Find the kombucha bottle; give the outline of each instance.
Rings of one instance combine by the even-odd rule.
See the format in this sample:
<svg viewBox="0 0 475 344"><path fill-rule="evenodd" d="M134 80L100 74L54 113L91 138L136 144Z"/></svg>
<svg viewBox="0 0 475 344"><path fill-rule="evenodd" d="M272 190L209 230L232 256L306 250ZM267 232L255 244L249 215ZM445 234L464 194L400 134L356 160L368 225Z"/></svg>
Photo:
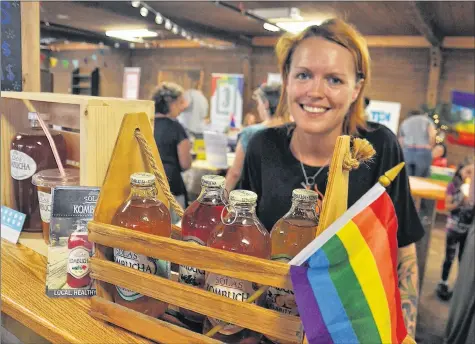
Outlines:
<svg viewBox="0 0 475 344"><path fill-rule="evenodd" d="M221 214L225 205L225 197L224 192L225 178L217 175L204 175L201 180L201 184L202 188L199 197L185 210L182 220L182 232L183 240L201 245L206 245L211 232L217 225L221 223ZM203 288L205 280L205 271L189 266L180 266L179 271L179 282L198 287ZM203 322L204 316L199 314L182 308L180 311L186 319L195 322Z"/></svg>
<svg viewBox="0 0 475 344"><path fill-rule="evenodd" d="M131 191L129 196L125 202L120 206L113 217L112 224L133 230L160 236L170 237L171 233L171 219L169 210L157 197L157 190L155 186L155 177L153 174L141 172L132 174L131 179ZM131 290L117 286L113 291L115 302L126 307L156 318L161 316L167 310L167 304ZM162 277L169 278L170 270L170 263L168 262L121 249L114 248L114 261L124 266L130 267L144 272L157 275Z"/></svg>
<svg viewBox="0 0 475 344"><path fill-rule="evenodd" d="M255 212L257 195L251 191L235 190L230 193L230 203L229 212L224 219L224 223L219 224L211 234L208 243L209 247L225 250L265 259L269 259L271 251L270 236L268 232L257 217ZM216 294L228 297L238 301L244 302L259 288L257 284L247 281L212 273L206 273L205 289ZM214 338L227 343L242 343L251 344L260 342L262 335L253 331L238 326L230 323L224 327ZM218 319L206 317L203 328L204 333L222 322ZM262 298L257 300L257 304L264 305L266 299Z"/></svg>
<svg viewBox="0 0 475 344"><path fill-rule="evenodd" d="M68 248L69 252L68 256L67 273L67 284L73 288L81 288L89 286L91 282L89 260L93 253L93 244L88 241L87 222L80 221L76 230L72 233L68 239Z"/></svg>
<svg viewBox="0 0 475 344"><path fill-rule="evenodd" d="M292 195L292 204L290 209L273 227L270 234L272 246L271 259L282 262L287 263L311 242L315 238L318 222L318 217L316 213L316 206L318 198L318 194L314 191L303 189L294 189ZM267 307L282 313L297 316L299 315L293 291L274 287L270 287L266 294ZM277 344L279 342L273 338L268 338Z"/></svg>

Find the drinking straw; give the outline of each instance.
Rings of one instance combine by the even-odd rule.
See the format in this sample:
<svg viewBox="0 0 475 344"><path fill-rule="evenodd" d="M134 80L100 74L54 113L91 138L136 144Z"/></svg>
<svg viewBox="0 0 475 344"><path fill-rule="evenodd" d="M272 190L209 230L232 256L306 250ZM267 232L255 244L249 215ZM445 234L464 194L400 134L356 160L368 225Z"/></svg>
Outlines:
<svg viewBox="0 0 475 344"><path fill-rule="evenodd" d="M37 118L39 123L43 130L48 140L54 156L56 162L58 166L58 168L62 177L65 177L66 174L62 163L55 143L50 132L49 131L45 123L42 119L40 115L28 99L23 99L24 104L25 104L29 111L29 112L33 112L37 114Z"/></svg>

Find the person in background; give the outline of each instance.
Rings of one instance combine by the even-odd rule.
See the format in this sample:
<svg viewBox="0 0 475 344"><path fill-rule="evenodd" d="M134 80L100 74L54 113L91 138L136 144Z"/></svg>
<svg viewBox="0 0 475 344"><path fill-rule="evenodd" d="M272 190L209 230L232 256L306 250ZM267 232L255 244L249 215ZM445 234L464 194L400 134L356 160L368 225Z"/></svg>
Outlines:
<svg viewBox="0 0 475 344"><path fill-rule="evenodd" d="M448 186L446 192L446 210L451 211L447 219L446 230L446 244L445 257L442 269L441 280L437 287L437 295L443 300L449 300L452 294L449 290L447 282L452 264L458 248L458 258L460 263L464 251L465 243L468 231L473 224L474 214L474 206L469 201L468 192L463 193L462 186L468 179L473 179L474 173L474 163L467 159L464 163L460 164L454 176L452 181Z"/></svg>
<svg viewBox="0 0 475 344"><path fill-rule="evenodd" d="M250 126L243 129L240 134L237 145L235 158L233 164L229 169L226 175L226 190L229 192L234 189L240 177L245 155L250 139L255 133L268 127L284 124L284 120L283 116L275 116L276 111L281 93L281 84L265 85L265 84L255 90L253 94L253 100L256 102L257 108L261 123Z"/></svg>
<svg viewBox="0 0 475 344"><path fill-rule="evenodd" d="M430 173L430 168L432 161L432 148L435 143L436 129L434 124L427 114L414 110L409 113L408 117L401 123L399 131L399 141L402 147L407 168L410 176L429 177Z"/></svg>
<svg viewBox="0 0 475 344"><path fill-rule="evenodd" d="M207 99L201 91L195 88L191 88L184 92L184 97L188 104L188 105L178 117L178 120L188 132L190 134L196 137L202 138L203 134L203 128L207 118L209 110L209 103Z"/></svg>
<svg viewBox="0 0 475 344"><path fill-rule="evenodd" d="M377 153L372 160L349 174L348 207L350 207L378 182L378 178L403 160L403 155L397 139L391 130L380 124L366 121L364 109L364 91L371 78L370 56L365 39L354 27L340 19L330 19L319 25L310 26L297 35L286 34L281 37L276 46L276 53L283 82L282 93L276 115L292 116L296 122L279 127L266 128L254 135L247 150L239 186L243 189L254 191L258 195L257 216L268 230L290 209L292 190L303 187L325 193L330 163L339 135L351 135L368 140ZM424 231L411 196L406 169L403 169L387 191L392 200L397 217L398 264L399 288L404 319L410 337L415 338L418 301L418 274L415 242L422 238Z"/></svg>
<svg viewBox="0 0 475 344"><path fill-rule="evenodd" d="M442 143L437 143L432 150L432 165L435 166L442 167L446 167L448 166L447 157L447 149L446 145Z"/></svg>
<svg viewBox="0 0 475 344"><path fill-rule="evenodd" d="M256 115L253 113L250 112L245 115L243 123L243 127L247 127L253 125L258 124L258 120Z"/></svg>
<svg viewBox="0 0 475 344"><path fill-rule="evenodd" d="M155 103L155 113L154 136L160 155L170 187L171 192L175 197L178 202L183 208L187 208L187 191L181 173L191 167L192 159L190 151L191 145L186 132L182 125L175 119L188 105L187 101L184 96L184 91L182 87L174 83L168 82L162 82L153 93L152 99ZM179 217L172 211L172 223L179 222Z"/></svg>

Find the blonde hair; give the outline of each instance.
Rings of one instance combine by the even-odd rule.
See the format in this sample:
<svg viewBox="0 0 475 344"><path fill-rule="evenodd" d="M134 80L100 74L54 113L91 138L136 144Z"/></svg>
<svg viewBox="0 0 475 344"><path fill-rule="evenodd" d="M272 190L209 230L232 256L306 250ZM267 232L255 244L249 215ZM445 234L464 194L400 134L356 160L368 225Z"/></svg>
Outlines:
<svg viewBox="0 0 475 344"><path fill-rule="evenodd" d="M323 22L320 26L315 25L308 28L298 34L284 34L279 40L276 45L275 50L281 75L284 85L287 84L292 57L298 45L304 40L311 37L321 37L344 47L350 51L353 56L356 70L356 81L361 80L362 84L361 89L356 100L350 105L349 114L345 119L344 128L345 134L356 134L359 129L366 128L364 89L369 84L370 78L370 57L366 42L363 36L351 25L341 19L335 18ZM276 114L284 117L289 118L286 87L283 87L279 103Z"/></svg>

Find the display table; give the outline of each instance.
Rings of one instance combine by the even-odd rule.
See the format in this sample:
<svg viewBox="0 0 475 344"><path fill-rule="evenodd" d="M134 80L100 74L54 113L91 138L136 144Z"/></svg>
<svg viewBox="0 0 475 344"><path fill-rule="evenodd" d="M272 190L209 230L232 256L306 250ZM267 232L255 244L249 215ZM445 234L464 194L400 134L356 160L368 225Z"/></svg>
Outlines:
<svg viewBox="0 0 475 344"><path fill-rule="evenodd" d="M1 311L52 343L151 343L150 341L129 332L95 319L88 314L91 302L87 299L72 298L68 299L55 299L47 297L45 293L46 257L22 245L14 245L2 239L1 248L2 276Z"/></svg>
<svg viewBox="0 0 475 344"><path fill-rule="evenodd" d="M417 207L421 221L426 233L424 237L416 243L419 274L419 290L421 290L425 273L425 269L432 229L435 221L436 213L436 202L445 199L445 193L448 183L449 182L418 177L409 177L409 181L411 192Z"/></svg>

